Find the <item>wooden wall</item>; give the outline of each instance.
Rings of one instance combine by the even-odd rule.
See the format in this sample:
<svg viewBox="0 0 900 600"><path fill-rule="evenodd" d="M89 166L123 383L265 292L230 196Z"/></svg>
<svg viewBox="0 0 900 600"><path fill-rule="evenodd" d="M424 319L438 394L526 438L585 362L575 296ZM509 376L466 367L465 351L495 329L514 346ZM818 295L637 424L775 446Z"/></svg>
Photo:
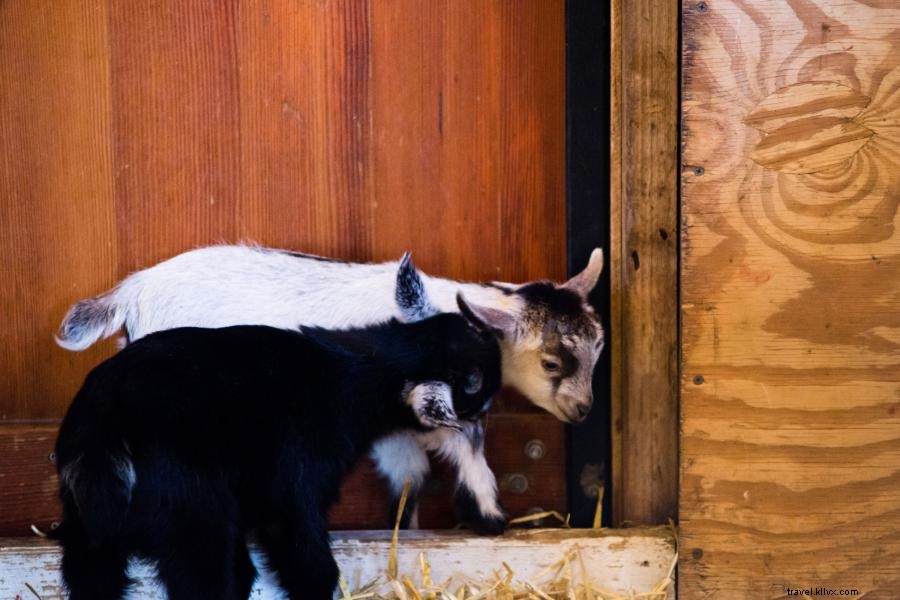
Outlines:
<svg viewBox="0 0 900 600"><path fill-rule="evenodd" d="M458 278L520 280L565 276L564 115L564 2L543 0L474 2L399 0L344 2L269 0L208 3L14 0L0 3L0 310L6 319L0 341L0 534L25 534L29 522L53 518L55 484L48 458L56 424L87 370L113 351L111 342L79 354L57 348L51 337L70 303L106 289L128 273L198 245L246 240L355 260L388 260L411 248L418 265L430 272ZM491 442L499 478L522 472L530 482L526 495L504 494L509 511L520 514L532 506L564 510L562 426L510 399L503 403L504 443ZM348 493L349 503L366 500L336 514L336 525L382 525L385 506L368 488L376 485L365 466ZM531 462L521 450L532 433L554 447L544 460ZM430 524L449 525L454 519L440 509Z"/></svg>
<svg viewBox="0 0 900 600"><path fill-rule="evenodd" d="M683 3L682 323L680 537L680 598L774 598L786 596L788 588L856 589L867 598L896 598L900 579L900 214L900 7L894 0L757 0L693 0Z"/></svg>

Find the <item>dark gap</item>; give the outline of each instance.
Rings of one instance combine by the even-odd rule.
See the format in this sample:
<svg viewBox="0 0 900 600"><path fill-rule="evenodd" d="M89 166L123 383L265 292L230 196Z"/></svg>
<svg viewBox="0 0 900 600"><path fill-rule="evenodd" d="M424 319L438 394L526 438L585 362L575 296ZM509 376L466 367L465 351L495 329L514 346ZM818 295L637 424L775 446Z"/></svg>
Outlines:
<svg viewBox="0 0 900 600"><path fill-rule="evenodd" d="M677 142L676 165L676 174L678 184L676 188L676 229L675 233L676 247L676 281L675 285L677 309L675 314L676 328L676 354L675 361L677 371L675 375L676 389L676 423L681 421L680 392L681 370L681 309L681 263L682 215L681 188L683 180L680 175L683 169L682 156L683 115L682 111L683 83L682 77L683 67L682 57L684 56L683 45L683 2L678 2L677 45L679 59L676 66L677 74L677 99L676 138ZM681 436L676 435L676 450L680 461L680 446ZM680 478L676 478L676 498L680 498ZM675 522L679 523L679 515L676 507Z"/></svg>
<svg viewBox="0 0 900 600"><path fill-rule="evenodd" d="M610 201L609 197L610 73L610 8L608 3L591 0L566 0L566 164L567 222L567 265L570 276L585 268L593 247L603 247L606 258L610 256L609 247ZM593 383L594 406L585 422L567 429L567 489L568 507L574 527L590 527L595 513L598 484L605 486L603 506L603 526L610 526L612 489L611 491L610 380L611 371L610 350L605 350L598 362ZM609 336L610 316L610 271L608 263L597 286L591 295L591 301L601 318Z"/></svg>

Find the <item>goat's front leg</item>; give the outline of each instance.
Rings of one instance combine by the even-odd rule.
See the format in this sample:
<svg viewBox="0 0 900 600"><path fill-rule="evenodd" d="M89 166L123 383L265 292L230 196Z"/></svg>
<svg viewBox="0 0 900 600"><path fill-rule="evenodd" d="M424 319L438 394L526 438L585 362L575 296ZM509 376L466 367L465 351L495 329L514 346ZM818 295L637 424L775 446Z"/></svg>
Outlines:
<svg viewBox="0 0 900 600"><path fill-rule="evenodd" d="M458 483L456 494L456 504L461 520L481 535L500 535L507 525L507 519L499 504L496 478L487 463L484 453L484 431L482 423L478 422L462 422L462 430L442 429L432 434L425 434L420 441L456 466Z"/></svg>
<svg viewBox="0 0 900 600"><path fill-rule="evenodd" d="M379 471L389 482L392 500L388 517L389 525L392 529L399 506L399 500L406 482L411 484L404 512L400 522L401 528L407 529L414 517L417 497L430 471L428 456L413 434L409 432L399 432L380 439L374 443L371 454Z"/></svg>

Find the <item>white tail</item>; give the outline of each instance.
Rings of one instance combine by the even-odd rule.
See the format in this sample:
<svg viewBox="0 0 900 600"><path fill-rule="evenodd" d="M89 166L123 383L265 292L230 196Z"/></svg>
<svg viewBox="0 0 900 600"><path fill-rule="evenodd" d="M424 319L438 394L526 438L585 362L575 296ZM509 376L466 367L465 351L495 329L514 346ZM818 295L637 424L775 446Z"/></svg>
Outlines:
<svg viewBox="0 0 900 600"><path fill-rule="evenodd" d="M125 324L127 310L117 304L117 295L122 290L120 286L105 293L79 302L72 306L64 318L55 339L58 345L68 350L75 351L84 350L100 339L111 336Z"/></svg>

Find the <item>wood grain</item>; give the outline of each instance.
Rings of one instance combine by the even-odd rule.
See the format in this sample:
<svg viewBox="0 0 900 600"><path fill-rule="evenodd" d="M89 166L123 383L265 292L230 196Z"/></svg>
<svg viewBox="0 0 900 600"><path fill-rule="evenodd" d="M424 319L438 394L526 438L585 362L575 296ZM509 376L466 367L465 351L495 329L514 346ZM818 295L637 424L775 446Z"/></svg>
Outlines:
<svg viewBox="0 0 900 600"><path fill-rule="evenodd" d="M512 516L523 516L533 509L565 511L566 497L559 466L564 463L564 430L557 426L547 428L543 415L527 414L499 415L489 416L486 438L486 456L498 480L503 508ZM10 536L28 536L32 523L47 531L60 517L60 509L57 498L58 486L55 467L51 460L57 433L56 425L5 425L0 428L0 505L0 534ZM331 529L384 528L388 525L389 505L385 483L378 475L372 462L364 458L343 483L340 503L331 511ZM420 526L431 528L451 528L457 524L452 501L456 474L444 464L434 462L435 468L420 502ZM525 453L526 443L539 440L546 450L542 459L531 459ZM520 491L510 484L511 477L521 475L527 483L527 489Z"/></svg>
<svg viewBox="0 0 900 600"><path fill-rule="evenodd" d="M510 565L518 578L540 582L547 571L564 556L577 548L586 571L593 581L605 589L621 595L638 594L651 591L669 575L675 553L675 541L671 531L664 528L621 530L545 530L509 532L500 538L474 538L464 532L432 531L402 532L397 547L398 573L409 575L418 584L421 580L420 554L425 553L430 564L432 580L441 583L453 577L452 590L467 579L485 580L494 578L493 569L503 572L503 563ZM59 570L60 556L58 547L44 540L0 539L0 598L27 598L34 590L45 600L63 599ZM391 542L391 531L349 531L332 534L332 551L349 586L355 590L376 579L384 583ZM153 570L146 565L135 565L129 572L135 580L133 595L150 600L164 597L153 578ZM269 600L283 596L273 584L271 576L259 577L250 597L254 600ZM263 571L261 557L252 545L250 551L259 570ZM392 591L383 584L377 591L386 596ZM674 585L667 588L666 598L674 598ZM577 582L583 581L579 568L573 572Z"/></svg>
<svg viewBox="0 0 900 600"><path fill-rule="evenodd" d="M309 252L355 260L371 259L373 251L372 216L374 201L371 179L372 162L370 88L372 59L368 2L298 2L282 0L264 0L241 6L239 32L240 141L241 161L238 236L278 247L299 248Z"/></svg>
<svg viewBox="0 0 900 600"><path fill-rule="evenodd" d="M0 2L0 262L4 283L0 301L8 322L0 331L0 422L56 423L90 368L115 350L111 340L80 354L63 351L51 337L71 303L106 290L125 274L200 245L247 240L355 260L394 258L411 248L417 264L437 275L460 278L518 280L565 277L564 114L564 2L531 0L519 3L254 1L186 4L167 0L132 6L121 3L62 0L52 3ZM530 414L557 446L538 484L522 497L522 504L560 506L564 475L562 425L546 414ZM385 504L363 472L347 489L346 500L372 503L356 526L381 526ZM0 533L15 533L30 516L0 506ZM0 454L0 472L14 473L15 486L32 476ZM497 412L522 412L523 404L513 394L498 401ZM47 506L25 494L16 506ZM43 448L22 464L41 465ZM18 430L0 429L0 436L21 435Z"/></svg>
<svg viewBox="0 0 900 600"><path fill-rule="evenodd" d="M373 121L376 258L396 256L409 246L416 249L416 261L426 270L454 274L467 279L501 279L519 281L535 278L565 279L565 174L564 119L565 104L564 3L560 1L470 2L404 0L372 3L372 65Z"/></svg>
<svg viewBox="0 0 900 600"><path fill-rule="evenodd" d="M718 0L707 3L684 2L682 249L682 420L680 597L776 598L785 596L788 588L856 589L867 598L894 598L900 575L900 286L900 41L900 7L891 2L763 1Z"/></svg>
<svg viewBox="0 0 900 600"><path fill-rule="evenodd" d="M118 2L109 2L109 36L116 205L120 276L147 266L196 246L235 240L240 161L236 22L238 5L229 2L178 4L171 2L142 3L134 6Z"/></svg>
<svg viewBox="0 0 900 600"><path fill-rule="evenodd" d="M54 3L0 2L0 223L0 309L5 319L0 331L0 421L51 418L60 414L60 408L74 393L87 369L109 350L103 345L82 354L67 353L55 345L52 337L69 304L115 282L116 246L111 158L109 150L110 124L105 7L82 1L63 1Z"/></svg>
<svg viewBox="0 0 900 600"><path fill-rule="evenodd" d="M677 324L678 243L677 192L677 112L678 13L676 4L662 0L621 1L612 2L611 197L612 392L613 526L628 524L659 524L677 516L678 481Z"/></svg>

